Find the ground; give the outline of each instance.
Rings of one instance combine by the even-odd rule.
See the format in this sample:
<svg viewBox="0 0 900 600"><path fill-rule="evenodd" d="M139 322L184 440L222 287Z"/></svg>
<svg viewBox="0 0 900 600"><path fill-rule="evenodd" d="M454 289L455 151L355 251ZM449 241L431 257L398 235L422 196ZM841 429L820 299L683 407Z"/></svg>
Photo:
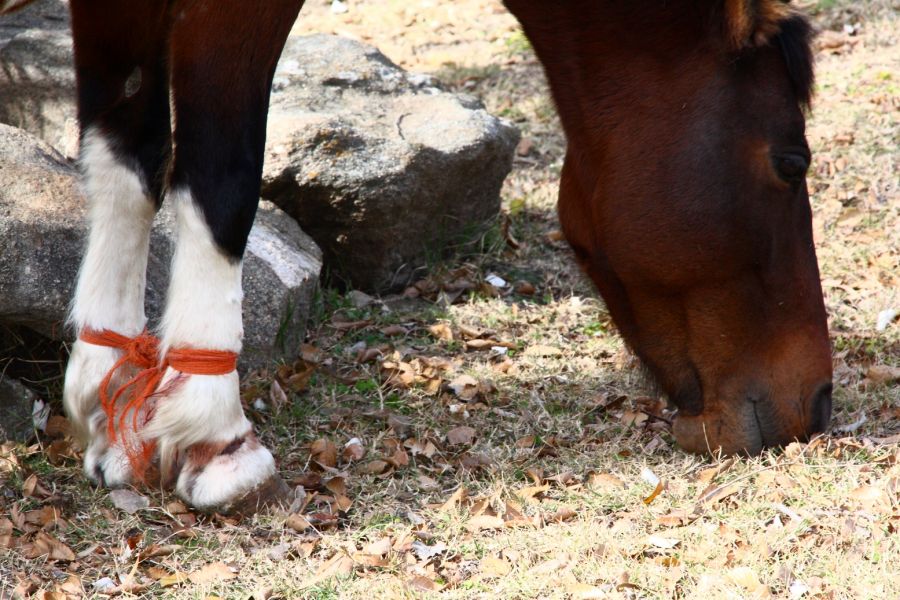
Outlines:
<svg viewBox="0 0 900 600"><path fill-rule="evenodd" d="M481 97L490 111L515 121L525 135L503 194L503 215L477 252L437 265L409 296L379 299L322 290L307 342L296 362L246 377L243 397L263 439L277 450L281 471L298 492L292 513L236 518L194 514L169 495L143 490L108 493L85 482L63 418L54 415L37 445L0 447L0 598L19 590L52 599L101 593L170 598L373 598L392 597L499 598L643 598L676 597L900 598L900 540L900 322L877 331L879 312L900 306L900 195L897 164L900 135L900 21L896 0L804 1L820 28L817 94L808 132L815 159L810 180L817 243L835 353L835 411L829 435L751 459L709 459L682 453L673 443L658 396L644 380L591 287L579 274L559 233L553 204L564 144L539 67L524 37L498 0L349 0L347 13L334 14L324 0L311 0L294 32L330 31L374 42L403 67L436 75L448 88Z"/></svg>

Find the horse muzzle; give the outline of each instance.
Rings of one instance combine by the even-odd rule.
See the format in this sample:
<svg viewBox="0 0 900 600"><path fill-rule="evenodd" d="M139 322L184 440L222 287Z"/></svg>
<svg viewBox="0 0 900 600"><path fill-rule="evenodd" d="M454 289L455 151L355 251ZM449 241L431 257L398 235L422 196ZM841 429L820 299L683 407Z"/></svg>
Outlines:
<svg viewBox="0 0 900 600"><path fill-rule="evenodd" d="M728 405L717 411L706 411L696 416L676 415L673 425L673 433L679 445L686 451L700 454L757 455L766 448L781 447L795 441L807 441L814 435L825 430L831 418L832 402L832 383L828 381L819 385L815 392L792 408L784 409L792 405L753 396L743 399L734 405Z"/></svg>

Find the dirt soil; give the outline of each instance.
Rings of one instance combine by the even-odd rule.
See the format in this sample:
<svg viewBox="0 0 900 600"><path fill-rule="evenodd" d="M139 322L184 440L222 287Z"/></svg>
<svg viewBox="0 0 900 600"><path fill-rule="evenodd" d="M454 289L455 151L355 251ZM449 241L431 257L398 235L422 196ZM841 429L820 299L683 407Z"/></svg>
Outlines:
<svg viewBox="0 0 900 600"><path fill-rule="evenodd" d="M835 411L829 434L751 459L711 459L682 453L670 435L665 404L622 343L601 301L576 268L559 234L554 205L564 143L539 65L516 23L497 0L347 0L347 13L332 13L331 2L310 0L293 33L333 32L376 44L399 65L435 75L447 88L480 97L490 111L512 120L524 131L514 169L503 190L503 214L477 251L439 265L406 296L375 299L323 289L306 343L296 361L247 376L242 396L263 440L273 448L297 499L289 512L241 518L196 514L167 493L142 489L110 493L87 484L64 418L54 414L36 445L0 447L0 599L17 594L47 598L125 595L168 598L767 598L900 598L900 320L876 328L880 312L900 308L900 5L896 0L804 1L820 28L816 100L807 133L815 156L810 181L817 244L835 352Z"/></svg>

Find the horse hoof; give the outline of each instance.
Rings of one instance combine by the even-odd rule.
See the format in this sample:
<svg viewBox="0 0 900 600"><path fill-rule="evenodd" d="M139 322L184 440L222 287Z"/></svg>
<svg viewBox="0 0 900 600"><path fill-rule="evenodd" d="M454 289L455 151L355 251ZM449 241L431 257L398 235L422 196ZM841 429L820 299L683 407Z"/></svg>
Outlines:
<svg viewBox="0 0 900 600"><path fill-rule="evenodd" d="M133 481L133 475L130 464L125 454L119 446L107 444L105 438L93 440L88 446L84 454L84 471L88 478L100 487L112 489L130 485Z"/></svg>
<svg viewBox="0 0 900 600"><path fill-rule="evenodd" d="M188 451L187 459L180 471L176 486L176 493L196 509L202 512L233 513L240 506L243 511L260 508L265 504L272 504L283 494L286 486L277 474L272 454L251 433L229 444L199 444Z"/></svg>
<svg viewBox="0 0 900 600"><path fill-rule="evenodd" d="M268 510L274 510L286 508L290 503L292 498L291 489L276 472L267 480L228 507L227 512L234 514L249 515Z"/></svg>

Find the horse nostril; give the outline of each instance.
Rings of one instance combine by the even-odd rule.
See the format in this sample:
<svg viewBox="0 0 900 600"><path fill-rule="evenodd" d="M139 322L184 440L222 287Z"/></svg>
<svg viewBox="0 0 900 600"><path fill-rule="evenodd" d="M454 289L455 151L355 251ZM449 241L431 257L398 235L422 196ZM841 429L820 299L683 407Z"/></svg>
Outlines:
<svg viewBox="0 0 900 600"><path fill-rule="evenodd" d="M810 406L810 433L816 433L824 431L827 427L830 421L832 409L832 383L828 382L820 387L813 397Z"/></svg>

